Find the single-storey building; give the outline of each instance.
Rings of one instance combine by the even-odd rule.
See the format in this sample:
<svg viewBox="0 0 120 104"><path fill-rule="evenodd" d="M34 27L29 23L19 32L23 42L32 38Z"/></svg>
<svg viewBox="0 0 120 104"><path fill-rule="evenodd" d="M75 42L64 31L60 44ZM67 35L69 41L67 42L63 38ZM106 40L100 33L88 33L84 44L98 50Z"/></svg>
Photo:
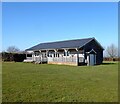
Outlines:
<svg viewBox="0 0 120 104"><path fill-rule="evenodd" d="M57 64L74 65L76 66L81 65L92 65L101 64L103 60L103 48L98 41L94 38L83 38L85 39L81 39L69 40L53 42L41 43L30 48L25 50L27 54L26 55L26 59L23 61L26 62L45 63L52 64ZM30 54L31 52L31 56Z"/></svg>

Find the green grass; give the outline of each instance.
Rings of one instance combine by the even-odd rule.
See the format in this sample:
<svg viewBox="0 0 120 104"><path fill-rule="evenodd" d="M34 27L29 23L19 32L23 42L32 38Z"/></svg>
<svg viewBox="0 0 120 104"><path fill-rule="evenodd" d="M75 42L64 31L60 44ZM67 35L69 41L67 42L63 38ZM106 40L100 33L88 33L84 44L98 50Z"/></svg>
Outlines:
<svg viewBox="0 0 120 104"><path fill-rule="evenodd" d="M39 65L41 64L23 63L9 63L5 62L7 63L3 63L2 70L3 77L2 78L3 82L2 83L2 88L3 92L2 99L3 102L77 102L75 101L82 102L114 102L118 101L118 65L117 63L111 64L107 63L102 65L92 66L75 66L55 65L49 65L45 64Z"/></svg>

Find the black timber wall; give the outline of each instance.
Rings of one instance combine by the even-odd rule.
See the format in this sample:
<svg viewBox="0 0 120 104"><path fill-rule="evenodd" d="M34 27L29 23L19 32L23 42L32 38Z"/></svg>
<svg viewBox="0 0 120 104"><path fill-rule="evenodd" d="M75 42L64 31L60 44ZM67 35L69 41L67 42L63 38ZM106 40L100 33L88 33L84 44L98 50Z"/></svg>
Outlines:
<svg viewBox="0 0 120 104"><path fill-rule="evenodd" d="M84 46L85 52L89 52L92 48L93 49L96 51L96 64L101 64L103 60L103 50L98 44L95 40L92 40L92 41L88 43ZM86 56L85 54L86 58L88 57Z"/></svg>

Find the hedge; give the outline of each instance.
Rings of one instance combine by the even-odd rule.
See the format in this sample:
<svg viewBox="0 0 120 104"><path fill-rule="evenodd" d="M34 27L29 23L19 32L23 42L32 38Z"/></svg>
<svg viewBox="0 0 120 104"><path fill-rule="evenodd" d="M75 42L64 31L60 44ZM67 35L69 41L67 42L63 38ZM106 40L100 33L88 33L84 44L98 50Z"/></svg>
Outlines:
<svg viewBox="0 0 120 104"><path fill-rule="evenodd" d="M115 58L105 57L104 56L103 61L120 61L120 58Z"/></svg>
<svg viewBox="0 0 120 104"><path fill-rule="evenodd" d="M26 54L12 53L3 52L2 55L2 61L10 61L21 62L26 58Z"/></svg>

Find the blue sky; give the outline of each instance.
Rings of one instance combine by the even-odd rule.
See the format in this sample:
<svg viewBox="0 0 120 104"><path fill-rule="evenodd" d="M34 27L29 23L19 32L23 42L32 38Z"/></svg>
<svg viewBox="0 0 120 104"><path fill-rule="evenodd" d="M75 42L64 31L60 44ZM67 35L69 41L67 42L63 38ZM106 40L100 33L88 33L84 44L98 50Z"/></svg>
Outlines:
<svg viewBox="0 0 120 104"><path fill-rule="evenodd" d="M51 2L44 3L42 2L16 2L6 3L8 2L2 4L2 33L3 43L2 41L3 46L2 50L6 50L8 46L15 46L22 50L26 50L25 49L35 45L42 42L46 42L64 40L83 38L94 37L100 42L103 47L106 47L112 43L114 43L117 47L118 43L118 6L117 2L95 2L74 2L76 3L70 2L55 2L57 3Z"/></svg>

